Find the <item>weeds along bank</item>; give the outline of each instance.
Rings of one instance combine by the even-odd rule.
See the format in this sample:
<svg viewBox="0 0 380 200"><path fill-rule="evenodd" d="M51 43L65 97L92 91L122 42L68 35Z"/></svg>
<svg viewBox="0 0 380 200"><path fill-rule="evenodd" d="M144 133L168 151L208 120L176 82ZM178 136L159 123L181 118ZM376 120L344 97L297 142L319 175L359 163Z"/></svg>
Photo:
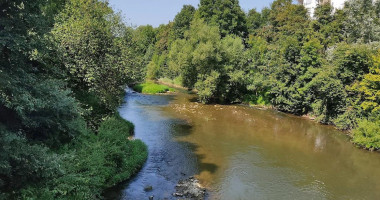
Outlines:
<svg viewBox="0 0 380 200"><path fill-rule="evenodd" d="M106 2L94 0L6 0L1 3L0 26L0 199L100 199L103 190L129 178L142 166L147 156L147 148L140 140L129 141L128 137L133 133L133 125L121 119L116 110L123 98L125 84L140 80L142 72L138 66L144 61L136 59L134 54L139 54L132 40L133 30L122 23L119 15L114 13Z"/></svg>
<svg viewBox="0 0 380 200"><path fill-rule="evenodd" d="M146 67L146 79L166 80L198 91L199 101L206 103L214 102L221 103L249 102L253 104L270 105L282 111L299 115L308 115L325 124L333 124L344 130L351 130L351 137L358 146L373 150L380 149L380 86L379 82L380 72L380 5L379 1L363 0L349 0L342 10L333 11L332 7L327 4L317 7L314 13L314 18L310 18L308 12L303 5L293 4L291 0L275 0L269 8L264 8L259 12L253 9L246 13L241 9L237 0L201 0L197 9L191 6L186 6L175 16L174 21L154 29L150 26L141 26L136 29L136 35L140 44L144 44L147 50L145 56L150 58Z"/></svg>

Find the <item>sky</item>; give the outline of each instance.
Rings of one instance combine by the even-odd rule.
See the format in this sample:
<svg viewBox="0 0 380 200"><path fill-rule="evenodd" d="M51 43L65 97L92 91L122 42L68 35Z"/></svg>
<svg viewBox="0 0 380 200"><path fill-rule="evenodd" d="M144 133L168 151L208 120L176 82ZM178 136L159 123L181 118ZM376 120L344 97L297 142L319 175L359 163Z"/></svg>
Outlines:
<svg viewBox="0 0 380 200"><path fill-rule="evenodd" d="M125 22L129 25L136 26L149 24L157 27L161 24L165 24L173 20L175 16L181 9L184 5L189 4L197 7L200 0L109 0L110 5L114 8L115 11L121 11L123 16L125 17ZM269 7L273 0L240 0L240 4L243 10L247 12L249 9L255 8L259 11L265 7Z"/></svg>

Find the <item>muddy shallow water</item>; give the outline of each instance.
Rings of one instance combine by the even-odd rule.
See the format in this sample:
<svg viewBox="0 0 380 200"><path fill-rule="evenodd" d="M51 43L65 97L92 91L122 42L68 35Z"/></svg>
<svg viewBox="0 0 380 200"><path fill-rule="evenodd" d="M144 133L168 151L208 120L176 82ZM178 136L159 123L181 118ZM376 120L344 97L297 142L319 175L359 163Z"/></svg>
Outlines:
<svg viewBox="0 0 380 200"><path fill-rule="evenodd" d="M208 191L208 199L368 199L380 199L380 154L375 152L368 152L357 148L352 145L346 135L330 126L323 126L309 120L271 110L262 110L243 106L229 105L203 105L195 102L193 95L182 93L174 95L143 95L129 91L125 98L126 102L119 110L121 116L135 124L135 137L142 140L148 145L149 155L147 162L141 171L130 181L108 191L106 195L108 199L148 199L151 195L156 199L175 199L172 195L175 191L175 186L179 180L194 175ZM153 186L151 191L143 191L149 186Z"/></svg>

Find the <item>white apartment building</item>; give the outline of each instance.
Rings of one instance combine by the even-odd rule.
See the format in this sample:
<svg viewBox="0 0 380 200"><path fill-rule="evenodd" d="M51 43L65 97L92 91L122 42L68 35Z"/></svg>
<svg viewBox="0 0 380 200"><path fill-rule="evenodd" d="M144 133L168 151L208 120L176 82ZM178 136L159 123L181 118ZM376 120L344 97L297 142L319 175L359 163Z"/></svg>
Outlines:
<svg viewBox="0 0 380 200"><path fill-rule="evenodd" d="M318 4L328 2L328 0L303 0L303 4L309 11L311 17L315 16L314 15L314 11ZM342 9L344 6L344 2L348 0L330 0L332 6L336 9Z"/></svg>

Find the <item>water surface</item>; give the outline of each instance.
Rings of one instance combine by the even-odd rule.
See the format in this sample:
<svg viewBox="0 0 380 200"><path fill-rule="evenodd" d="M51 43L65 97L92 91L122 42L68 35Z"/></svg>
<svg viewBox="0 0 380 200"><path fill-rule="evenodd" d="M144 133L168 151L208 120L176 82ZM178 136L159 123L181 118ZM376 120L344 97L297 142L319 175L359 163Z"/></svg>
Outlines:
<svg viewBox="0 0 380 200"><path fill-rule="evenodd" d="M112 198L123 199L148 199L150 195L157 199L176 199L171 196L178 180L195 175L209 191L208 199L374 199L380 199L380 154L375 152L368 152L357 148L352 145L346 135L330 126L321 125L309 120L271 110L261 110L244 106L228 105L204 105L194 102L194 95L182 93L174 95L146 95L128 92L125 103L119 110L121 116L135 124L135 137L144 141L148 145L149 157L145 166L132 180L122 185L113 193ZM153 191L143 191L146 186L153 186Z"/></svg>

